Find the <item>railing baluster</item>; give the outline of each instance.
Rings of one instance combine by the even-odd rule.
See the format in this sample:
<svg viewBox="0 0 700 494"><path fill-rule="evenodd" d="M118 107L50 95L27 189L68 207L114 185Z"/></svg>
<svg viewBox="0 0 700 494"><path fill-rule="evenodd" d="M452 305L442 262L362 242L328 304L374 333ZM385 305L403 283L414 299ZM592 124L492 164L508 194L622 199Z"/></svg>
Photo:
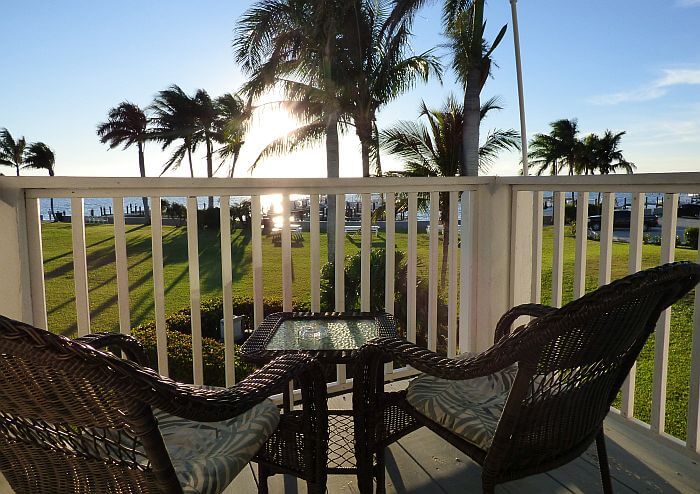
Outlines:
<svg viewBox="0 0 700 494"><path fill-rule="evenodd" d="M155 317L157 346L158 372L162 375L169 376L167 338L165 311L164 280L163 258L161 198L156 196L150 198L151 208L151 229L152 251Z"/></svg>
<svg viewBox="0 0 700 494"><path fill-rule="evenodd" d="M88 289L87 264L85 240L84 213L84 206L83 199L78 197L71 198L71 220L75 294L78 336L82 336L90 333L90 313Z"/></svg>
<svg viewBox="0 0 700 494"><path fill-rule="evenodd" d="M667 308L661 315L657 323L655 333L654 368L651 419L651 429L659 433L664 432L665 426L666 396L670 331L671 308ZM677 220L678 196L677 192L672 194L666 193L664 197L661 257L661 264L673 262L675 258L675 248Z"/></svg>
<svg viewBox="0 0 700 494"><path fill-rule="evenodd" d="M195 385L203 385L203 366L202 343L201 320L201 298L199 276L199 259L197 214L198 208L197 197L187 197L187 230L188 252L189 280L191 312L191 331L193 358L193 380Z"/></svg>
<svg viewBox="0 0 700 494"><path fill-rule="evenodd" d="M121 334L130 334L131 325L130 316L129 284L128 275L128 259L126 245L126 238L123 197L116 197L112 199L114 213L113 217L114 221L115 256L118 296L119 325Z"/></svg>
<svg viewBox="0 0 700 494"><path fill-rule="evenodd" d="M692 451L696 453L700 453L700 290L696 286L694 297L694 310L691 361L690 380L689 401L687 423L687 447ZM700 249L698 249L698 261L700 264Z"/></svg>
<svg viewBox="0 0 700 494"><path fill-rule="evenodd" d="M553 210L553 225L554 230L553 241L552 276L552 298L551 305L559 308L562 304L563 282L563 258L564 236L564 222L565 200L564 192L554 191Z"/></svg>
<svg viewBox="0 0 700 494"><path fill-rule="evenodd" d="M232 284L231 236L230 196L220 196L220 229L222 284L223 310L224 330L225 382L227 387L235 385L235 365L233 315Z"/></svg>
<svg viewBox="0 0 700 494"><path fill-rule="evenodd" d="M609 283L611 279L612 249L614 215L615 193L605 192L603 195L601 215L600 246L599 271L599 285L601 286Z"/></svg>
<svg viewBox="0 0 700 494"><path fill-rule="evenodd" d="M475 337L473 328L475 319L474 308L474 278L475 244L474 240L477 203L476 205L476 194L471 191L464 191L461 196L461 223L460 234L461 238L460 249L460 278L461 282L460 291L459 318L459 353L474 351L476 347Z"/></svg>
<svg viewBox="0 0 700 494"><path fill-rule="evenodd" d="M370 305L371 281L370 277L372 233L371 226L371 194L363 193L361 196L361 273L360 300L361 306L360 310L366 312L371 310Z"/></svg>
<svg viewBox="0 0 700 494"><path fill-rule="evenodd" d="M449 235L448 242L448 324L447 347L447 356L451 358L456 355L457 335L457 316L459 285L458 276L458 260L457 239L459 230L458 221L458 192L452 190L449 194L449 220L448 218L449 231L445 230L445 235Z"/></svg>
<svg viewBox="0 0 700 494"><path fill-rule="evenodd" d="M430 192L430 223L429 246L429 274L428 317L428 336L427 334L428 348L433 351L436 351L437 345L437 333L438 319L437 314L438 280L439 276L438 269L438 236L439 206L439 192Z"/></svg>
<svg viewBox="0 0 700 494"><path fill-rule="evenodd" d="M586 275L587 237L588 209L589 192L577 192L576 213L576 249L575 256L574 293L574 298L579 298L586 293Z"/></svg>
<svg viewBox="0 0 700 494"><path fill-rule="evenodd" d="M385 311L394 315L395 289L395 213L395 196L394 192L385 194L385 252L386 256L385 267ZM389 362L385 364L385 374L393 373L393 362Z"/></svg>
<svg viewBox="0 0 700 494"><path fill-rule="evenodd" d="M256 329L263 320L264 315L263 296L262 252L261 225L261 204L259 195L253 195L251 198L251 213L252 227L251 236L253 285L254 309L254 325Z"/></svg>
<svg viewBox="0 0 700 494"><path fill-rule="evenodd" d="M635 273L641 269L644 215L643 205L644 203L644 194L638 192L632 194L632 201L629 246L629 254L628 269L629 273ZM636 362L632 367L622 387L621 406L621 414L626 417L630 418L634 416L634 409L636 374Z"/></svg>
<svg viewBox="0 0 700 494"><path fill-rule="evenodd" d="M319 208L319 194L312 194L310 197L310 291L311 309L314 313L320 311L320 231Z"/></svg>
<svg viewBox="0 0 700 494"><path fill-rule="evenodd" d="M542 299L542 219L544 215L544 192L539 190L534 193L533 202L534 214L532 218L532 303L539 304Z"/></svg>
<svg viewBox="0 0 700 494"><path fill-rule="evenodd" d="M345 311L345 286L344 279L345 257L345 213L346 209L345 198L345 194L339 194L335 196L336 204L335 245L335 271L334 275L335 281L335 311L340 312ZM346 380L346 368L344 364L337 364L337 382L342 385ZM329 200L332 200L333 196L329 196Z"/></svg>
<svg viewBox="0 0 700 494"><path fill-rule="evenodd" d="M385 199L385 214L386 218L385 227L385 247L386 257L385 280L385 311L392 314L394 313L395 289L395 193L387 193Z"/></svg>
<svg viewBox="0 0 700 494"><path fill-rule="evenodd" d="M535 191L533 201L533 223L532 227L533 233L533 245L532 250L533 254L532 263L532 286L531 291L533 303L541 303L541 281L542 259L542 245L543 223L543 205L544 197L542 191Z"/></svg>
<svg viewBox="0 0 700 494"><path fill-rule="evenodd" d="M43 254L42 229L41 223L39 199L27 198L25 202L27 214L27 232L28 240L27 244L29 252L29 268L32 305L32 322L34 326L44 329L48 329L44 277Z"/></svg>
<svg viewBox="0 0 700 494"><path fill-rule="evenodd" d="M292 284L292 274L291 241L290 216L290 198L289 194L283 194L282 199L282 215L283 219L281 237L282 261L283 310L286 312L291 312L293 307Z"/></svg>
<svg viewBox="0 0 700 494"><path fill-rule="evenodd" d="M407 273L407 339L412 342L416 343L416 295L417 273L417 193L412 192L408 194L408 250Z"/></svg>

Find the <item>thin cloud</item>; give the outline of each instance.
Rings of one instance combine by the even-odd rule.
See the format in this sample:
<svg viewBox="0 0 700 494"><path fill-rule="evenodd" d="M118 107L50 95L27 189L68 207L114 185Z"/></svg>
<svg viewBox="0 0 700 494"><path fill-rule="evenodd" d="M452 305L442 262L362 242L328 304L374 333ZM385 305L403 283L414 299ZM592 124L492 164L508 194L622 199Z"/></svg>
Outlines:
<svg viewBox="0 0 700 494"><path fill-rule="evenodd" d="M636 102L647 101L659 98L665 95L671 87L681 85L700 85L700 69L665 69L661 77L644 86L635 89L613 93L595 96L590 99L593 104L602 105L614 105L626 102ZM694 1L700 5L700 0L690 0Z"/></svg>
<svg viewBox="0 0 700 494"><path fill-rule="evenodd" d="M700 6L700 0L678 0L677 2L677 6L684 7Z"/></svg>

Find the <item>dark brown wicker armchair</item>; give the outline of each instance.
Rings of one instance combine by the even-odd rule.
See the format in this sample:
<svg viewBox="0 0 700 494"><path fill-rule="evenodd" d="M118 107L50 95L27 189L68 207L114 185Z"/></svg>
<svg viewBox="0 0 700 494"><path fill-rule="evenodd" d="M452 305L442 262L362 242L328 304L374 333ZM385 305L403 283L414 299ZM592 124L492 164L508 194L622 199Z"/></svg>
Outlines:
<svg viewBox="0 0 700 494"><path fill-rule="evenodd" d="M612 492L602 426L610 406L635 360L655 326L661 312L690 291L700 281L700 265L685 262L665 265L623 278L582 297L560 309L531 304L515 307L502 317L496 328L494 345L479 355L450 360L399 338L376 339L361 350L361 365L355 378L362 382L354 387L359 478L361 492L371 492L375 476L379 493L384 491L384 447L420 426L426 426L467 454L482 466L483 492L492 492L497 484L553 469L575 459L596 440L604 492ZM406 391L391 394L383 391L382 361L399 360L425 373L412 381ZM531 322L511 332L511 325L522 315L535 316Z"/></svg>
<svg viewBox="0 0 700 494"><path fill-rule="evenodd" d="M282 356L229 389L201 388L174 382L145 367L146 361L142 346L130 337L117 334L94 334L73 340L0 316L0 469L16 493L220 493L258 451L258 461L307 480L310 492L325 492L327 435L326 387L316 362L306 355ZM281 416L268 397L285 389L292 378L301 384L303 411ZM121 352L138 364L97 349L107 346ZM267 491L266 480L260 479L260 491ZM274 463L285 458L285 464Z"/></svg>

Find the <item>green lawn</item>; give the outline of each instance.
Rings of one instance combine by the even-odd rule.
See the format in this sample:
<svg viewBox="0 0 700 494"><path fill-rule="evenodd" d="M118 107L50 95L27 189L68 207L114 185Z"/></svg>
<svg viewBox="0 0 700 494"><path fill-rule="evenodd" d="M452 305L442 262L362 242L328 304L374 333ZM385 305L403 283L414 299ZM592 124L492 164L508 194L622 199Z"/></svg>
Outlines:
<svg viewBox="0 0 700 494"><path fill-rule="evenodd" d="M70 224L43 224L43 238L47 304L49 327L52 331L72 336L76 332ZM113 243L113 227L109 225L86 225L86 240L91 313L93 330L108 331L118 329L116 276ZM666 431L680 438L685 438L692 329L693 302L692 293L674 306L670 345ZM154 319L150 226L128 226L127 231L131 319L133 326ZM163 227L166 314L189 306L189 293L186 228ZM201 289L203 298L221 296L220 238L218 233L200 229L199 240ZM251 251L250 237L237 230L232 233L233 296L252 296ZM638 363L635 415L642 420L649 421L651 398L651 379L653 371L653 338L643 351ZM281 249L263 237L263 284L265 298L281 298ZM305 233L303 247L293 248L294 300L309 300L309 236ZM543 236L542 302L547 303L551 298L552 227L546 227ZM574 237L566 236L564 250L564 303L573 299ZM587 290L596 289L598 277L599 242L589 241L587 253ZM613 247L612 276L615 280L627 274L628 244L616 243ZM428 235L418 235L419 275L428 276ZM643 248L643 267L655 266L660 262L660 247L648 245ZM675 255L677 260L697 260L698 251L678 248ZM345 250L348 255L359 251L361 239L346 237ZM407 235L396 234L397 249L406 251ZM384 236L373 238L373 247L384 247ZM323 234L321 240L321 260L326 259L326 242ZM383 283L382 279L372 283Z"/></svg>

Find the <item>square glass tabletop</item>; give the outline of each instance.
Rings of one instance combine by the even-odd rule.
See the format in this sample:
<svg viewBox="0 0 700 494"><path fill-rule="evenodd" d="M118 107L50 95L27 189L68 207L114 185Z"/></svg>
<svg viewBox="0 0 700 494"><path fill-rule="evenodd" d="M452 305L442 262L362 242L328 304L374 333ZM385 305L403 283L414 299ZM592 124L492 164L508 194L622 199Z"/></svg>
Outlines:
<svg viewBox="0 0 700 494"><path fill-rule="evenodd" d="M371 339L380 336L379 328L375 318L324 319L314 318L294 318L282 320L265 346L265 350L355 350Z"/></svg>

